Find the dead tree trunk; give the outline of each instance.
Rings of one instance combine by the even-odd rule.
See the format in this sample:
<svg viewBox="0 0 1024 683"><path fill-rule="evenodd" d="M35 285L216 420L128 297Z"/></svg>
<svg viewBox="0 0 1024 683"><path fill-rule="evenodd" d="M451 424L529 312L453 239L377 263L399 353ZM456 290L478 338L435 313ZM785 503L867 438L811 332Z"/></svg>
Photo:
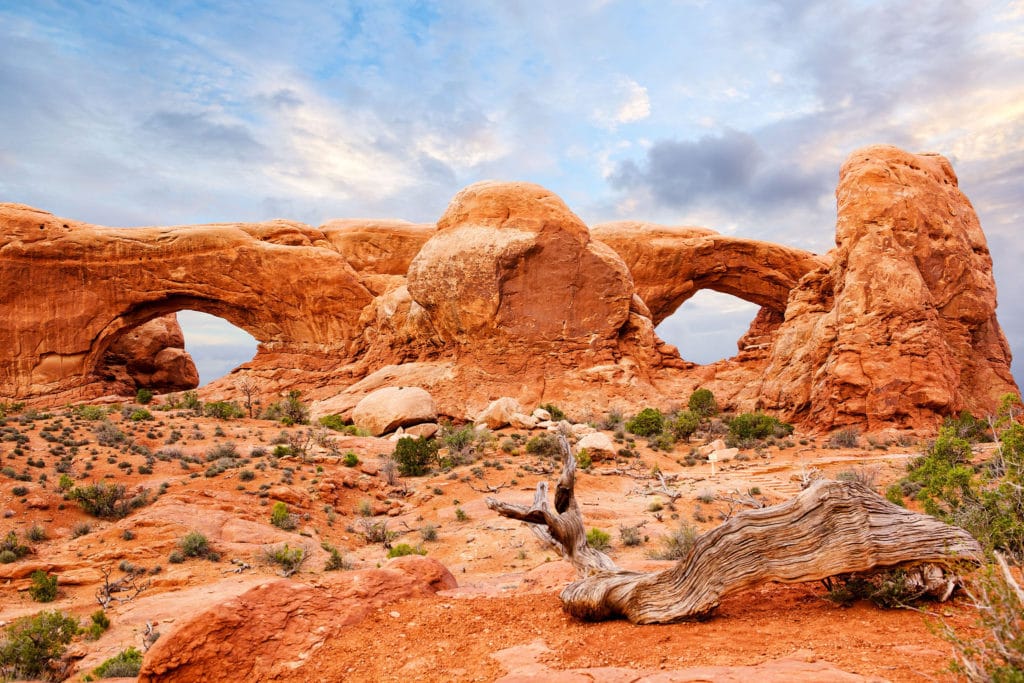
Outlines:
<svg viewBox="0 0 1024 683"><path fill-rule="evenodd" d="M565 610L580 619L597 620L624 617L635 623L666 623L709 615L724 596L766 582L794 583L820 580L844 574L871 572L889 568L934 565L946 567L962 561L979 562L982 552L979 543L965 531L891 503L859 484L819 480L794 498L779 505L744 512L698 538L688 556L671 569L650 574L619 569L608 556L588 546L582 518L574 495L575 459L563 435L563 469L556 486L553 510L548 501L547 482L539 482L532 506L519 505L488 498L487 506L501 515L529 523L532 531L573 564L579 579L565 588L560 595ZM918 572L921 581L948 595L950 583L933 569Z"/></svg>

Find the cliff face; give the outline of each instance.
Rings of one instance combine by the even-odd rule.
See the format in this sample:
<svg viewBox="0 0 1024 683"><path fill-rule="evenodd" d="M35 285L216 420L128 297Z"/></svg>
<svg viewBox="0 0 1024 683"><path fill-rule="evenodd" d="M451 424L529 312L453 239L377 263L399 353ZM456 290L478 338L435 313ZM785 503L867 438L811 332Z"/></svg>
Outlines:
<svg viewBox="0 0 1024 683"><path fill-rule="evenodd" d="M287 221L166 228L114 229L75 223L22 205L0 204L0 278L0 391L5 397L55 403L124 390L129 381L170 389L188 384L183 352L156 350L146 322L188 307L218 315L250 332L261 343L256 357L235 372L250 375L267 394L295 388L344 412L369 391L387 385L419 385L433 392L441 412L457 417L474 413L498 396L515 395L524 405L549 399L580 412L632 405L680 402L698 385L710 387L732 409L768 408L809 425L927 426L953 410L992 411L1001 394L1017 390L1009 371L1010 353L995 316L996 294L984 234L947 160L935 155L913 155L891 147L872 147L853 153L840 172L836 248L824 255L695 228L623 222L588 228L554 193L527 183L478 183L457 194L436 226L390 221L334 221L317 228ZM688 363L654 334L654 326L705 287L738 296L762 306L734 358L704 367ZM234 376L205 391L230 397Z"/></svg>

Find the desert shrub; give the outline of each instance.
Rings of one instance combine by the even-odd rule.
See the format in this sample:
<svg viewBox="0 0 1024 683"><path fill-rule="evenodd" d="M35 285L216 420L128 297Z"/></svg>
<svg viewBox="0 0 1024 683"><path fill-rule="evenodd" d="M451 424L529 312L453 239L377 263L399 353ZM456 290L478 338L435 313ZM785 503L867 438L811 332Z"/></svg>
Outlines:
<svg viewBox="0 0 1024 683"><path fill-rule="evenodd" d="M854 428L843 428L832 433L829 438L827 444L829 448L837 449L840 448L856 448L859 444L860 435L858 430Z"/></svg>
<svg viewBox="0 0 1024 683"><path fill-rule="evenodd" d="M79 405L74 410L74 414L82 419L89 421L95 421L105 419L107 412L103 407L90 405Z"/></svg>
<svg viewBox="0 0 1024 683"><path fill-rule="evenodd" d="M427 551L420 546L411 546L406 543L400 543L393 546L388 552L386 557L391 558L413 555L426 555Z"/></svg>
<svg viewBox="0 0 1024 683"><path fill-rule="evenodd" d="M152 420L155 418L150 411L144 408L140 408L132 410L128 416L129 419L136 422Z"/></svg>
<svg viewBox="0 0 1024 683"><path fill-rule="evenodd" d="M251 470L245 469L239 472L239 480L245 482L251 481L255 479L255 473Z"/></svg>
<svg viewBox="0 0 1024 683"><path fill-rule="evenodd" d="M335 431L344 432L349 425L337 414L332 414L330 415L326 415L319 418L318 423L323 426Z"/></svg>
<svg viewBox="0 0 1024 683"><path fill-rule="evenodd" d="M688 441L691 435L698 429L700 422L700 415L694 411L680 411L674 414L669 420L667 426L668 430L675 439Z"/></svg>
<svg viewBox="0 0 1024 683"><path fill-rule="evenodd" d="M48 535L44 527L38 524L33 524L26 533L26 537L33 542L40 542L48 539Z"/></svg>
<svg viewBox="0 0 1024 683"><path fill-rule="evenodd" d="M168 562L172 564L179 564L184 562L185 558L184 554L179 550L173 550L168 557Z"/></svg>
<svg viewBox="0 0 1024 683"><path fill-rule="evenodd" d="M58 590L57 585L57 576L41 570L33 571L30 577L31 581L29 592L33 600L37 602L51 602L56 598Z"/></svg>
<svg viewBox="0 0 1024 683"><path fill-rule="evenodd" d="M111 623L109 618L105 613L103 609L99 609L90 615L90 623L84 630L85 636L87 640L96 640L109 628Z"/></svg>
<svg viewBox="0 0 1024 683"><path fill-rule="evenodd" d="M771 436L778 438L789 436L795 428L790 424L782 422L773 416L758 412L741 414L734 417L728 422L729 435L739 440L752 439L764 439Z"/></svg>
<svg viewBox="0 0 1024 683"><path fill-rule="evenodd" d="M113 657L106 660L92 672L98 678L106 678L137 677L141 668L144 654L132 646Z"/></svg>
<svg viewBox="0 0 1024 683"><path fill-rule="evenodd" d="M861 466L840 472L836 475L836 481L858 483L874 491L878 476L878 469L874 467Z"/></svg>
<svg viewBox="0 0 1024 683"><path fill-rule="evenodd" d="M203 410L203 405L196 391L192 390L183 392L181 399L181 403L182 407L193 412L197 415L201 415Z"/></svg>
<svg viewBox="0 0 1024 683"><path fill-rule="evenodd" d="M661 541L662 549L650 552L651 559L668 560L680 560L687 557L699 535L696 527L684 522L680 522L679 526L672 532L662 537Z"/></svg>
<svg viewBox="0 0 1024 683"><path fill-rule="evenodd" d="M152 400L155 394L150 390L146 388L140 388L136 394L135 402L141 405L148 405Z"/></svg>
<svg viewBox="0 0 1024 683"><path fill-rule="evenodd" d="M286 504L279 501L274 504L271 513L271 523L275 526L284 530L294 530L297 526L297 521L296 516L290 513Z"/></svg>
<svg viewBox="0 0 1024 683"><path fill-rule="evenodd" d="M78 538L85 535L89 534L92 530L91 525L87 522L82 521L75 524L72 528L72 538Z"/></svg>
<svg viewBox="0 0 1024 683"><path fill-rule="evenodd" d="M245 413L243 409L234 402L224 401L216 401L206 403L203 410L205 415L216 419L225 420L244 417Z"/></svg>
<svg viewBox="0 0 1024 683"><path fill-rule="evenodd" d="M992 440L990 431L990 427L987 421L974 417L969 411L962 411L959 416L947 416L944 421L942 426L950 428L956 437L967 440L971 442L988 441Z"/></svg>
<svg viewBox="0 0 1024 683"><path fill-rule="evenodd" d="M711 391L705 388L699 388L692 393L688 401L688 407L691 412L702 418L706 418L718 414L719 410L716 399Z"/></svg>
<svg viewBox="0 0 1024 683"><path fill-rule="evenodd" d="M454 512L456 520L460 522L465 522L470 519L467 513L460 507L456 507Z"/></svg>
<svg viewBox="0 0 1024 683"><path fill-rule="evenodd" d="M583 448L578 451L575 456L578 467L583 470L589 469L592 465L592 459L586 448Z"/></svg>
<svg viewBox="0 0 1024 683"><path fill-rule="evenodd" d="M223 458L236 459L240 456L236 446L233 442L225 442L227 443L216 444L210 447L205 454L205 458L207 462L211 462L219 460Z"/></svg>
<svg viewBox="0 0 1024 683"><path fill-rule="evenodd" d="M658 410L654 408L644 408L643 410L627 422L625 426L626 430L639 436L650 436L661 433L664 428L664 415Z"/></svg>
<svg viewBox="0 0 1024 683"><path fill-rule="evenodd" d="M620 540L624 546L631 547L637 546L642 544L643 540L639 527L635 526L626 526L624 525L619 527Z"/></svg>
<svg viewBox="0 0 1024 683"><path fill-rule="evenodd" d="M110 447L115 446L124 441L126 437L114 424L105 420L94 428L93 432L99 445Z"/></svg>
<svg viewBox="0 0 1024 683"><path fill-rule="evenodd" d="M300 401L301 392L297 390L291 390L286 398L281 401L270 404L264 411L262 418L270 420L279 421L287 425L302 424L308 424L309 412L308 407Z"/></svg>
<svg viewBox="0 0 1024 683"><path fill-rule="evenodd" d="M359 465L360 461L357 455L352 451L347 451L343 457L342 461L345 466L350 467L355 467Z"/></svg>
<svg viewBox="0 0 1024 683"><path fill-rule="evenodd" d="M905 506L903 492L902 488L897 482L887 487L885 493L885 498L896 505Z"/></svg>
<svg viewBox="0 0 1024 683"><path fill-rule="evenodd" d="M547 403L539 406L539 408L547 411L550 415L552 421L559 421L566 420L566 414L557 406L551 403Z"/></svg>
<svg viewBox="0 0 1024 683"><path fill-rule="evenodd" d="M609 533L595 527L589 530L586 536L588 545L596 550L603 551L611 547L611 538Z"/></svg>
<svg viewBox="0 0 1024 683"><path fill-rule="evenodd" d="M54 665L65 653L67 646L79 631L77 619L56 610L41 612L32 616L25 616L14 620L7 628L3 639L0 643L0 674L3 678L60 680L64 678Z"/></svg>
<svg viewBox="0 0 1024 683"><path fill-rule="evenodd" d="M349 570L353 568L352 563L345 558L336 547L324 541L320 546L330 555L325 563L324 571L330 571Z"/></svg>
<svg viewBox="0 0 1024 683"><path fill-rule="evenodd" d="M144 490L130 499L124 485L99 482L88 486L72 488L67 495L69 499L77 502L86 513L101 518L120 518L125 516L132 510L146 505L149 501L148 490Z"/></svg>
<svg viewBox="0 0 1024 683"><path fill-rule="evenodd" d="M826 598L835 603L847 606L858 600L869 600L877 606L885 609L902 608L913 605L925 592L922 588L915 589L908 583L905 569L897 569L876 572L871 574L852 574L832 577L824 581L827 591Z"/></svg>
<svg viewBox="0 0 1024 683"><path fill-rule="evenodd" d="M295 573L301 566L306 561L307 555L305 548L301 547L292 548L286 543L281 546L269 548L265 549L264 556L267 561L281 567L284 576L289 576Z"/></svg>
<svg viewBox="0 0 1024 683"><path fill-rule="evenodd" d="M432 463L436 461L439 445L430 439L403 437L397 441L392 457L397 464L401 476L421 476L426 473Z"/></svg>
<svg viewBox="0 0 1024 683"><path fill-rule="evenodd" d="M28 492L28 488L23 486L16 486L11 489L12 494L17 497L21 497L26 496Z"/></svg>
<svg viewBox="0 0 1024 683"><path fill-rule="evenodd" d="M183 557L200 558L207 558L213 553L208 540L201 532L195 531L191 531L179 540L178 547Z"/></svg>
<svg viewBox="0 0 1024 683"><path fill-rule="evenodd" d="M431 542L437 540L438 535L437 526L433 524L428 523L421 528L420 531L421 538L426 542Z"/></svg>
<svg viewBox="0 0 1024 683"><path fill-rule="evenodd" d="M558 439L555 435L549 432L544 432L529 439L526 444L526 452L530 454L542 456L556 456L560 454L560 447Z"/></svg>

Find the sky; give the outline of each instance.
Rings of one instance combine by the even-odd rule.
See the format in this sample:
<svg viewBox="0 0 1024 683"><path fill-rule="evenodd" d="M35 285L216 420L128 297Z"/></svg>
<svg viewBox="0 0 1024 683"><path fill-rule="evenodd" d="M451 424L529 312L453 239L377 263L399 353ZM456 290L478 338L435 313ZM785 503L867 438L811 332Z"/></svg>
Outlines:
<svg viewBox="0 0 1024 683"><path fill-rule="evenodd" d="M1024 306L1018 269L1024 255L1024 2L661 1L630 0L378 2L61 2L0 0L0 200L30 204L62 216L110 226L162 225L289 218L315 225L337 217L396 217L418 222L434 222L458 189L482 179L531 180L556 192L589 224L622 218L704 226L727 234L768 240L823 252L834 246L835 186L841 161L860 146L883 143L949 156L988 236L1000 298L998 317L1014 351L1017 382L1024 378ZM657 328L687 359L706 363L729 356L756 311L752 303L702 291ZM204 382L253 354L253 342L223 322L221 328L190 314L182 325Z"/></svg>

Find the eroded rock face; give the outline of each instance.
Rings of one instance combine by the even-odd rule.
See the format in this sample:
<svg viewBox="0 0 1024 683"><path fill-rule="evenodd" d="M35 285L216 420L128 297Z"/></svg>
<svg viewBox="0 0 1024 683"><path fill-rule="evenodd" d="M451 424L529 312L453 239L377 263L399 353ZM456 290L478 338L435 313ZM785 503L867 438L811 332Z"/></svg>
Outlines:
<svg viewBox="0 0 1024 683"><path fill-rule="evenodd" d="M135 389L146 388L160 392L171 392L193 389L198 386L199 380L198 372L190 355L185 351L183 333L177 321L176 315L172 313L152 320L129 331L112 343L98 372L108 374L113 380L124 382L124 393L134 393Z"/></svg>
<svg viewBox="0 0 1024 683"><path fill-rule="evenodd" d="M104 361L117 341L151 319L188 307L218 315L252 333L260 343L256 357L237 371L256 380L264 397L299 388L318 414L339 413L348 418L361 399L381 388L417 386L433 395L440 415L472 420L498 397L511 397L527 411L552 400L579 418L615 407L667 404L704 385L730 410L771 409L794 421L824 429L855 422L876 428L932 426L943 415L966 408L982 414L1016 386L1009 372L1010 354L996 320L991 262L976 215L945 158L874 146L854 153L842 169L838 198L837 248L824 255L758 241L719 235L707 229L622 222L588 228L556 195L534 184L484 182L457 194L435 227L395 221L334 221L317 228L286 221L170 228L113 229L74 223L22 205L0 205L0 275L8 284L0 299L0 397L58 403L123 389L127 380L104 375ZM762 306L733 358L704 367L685 362L653 329L699 289L716 289ZM238 398L232 376L203 389L208 398ZM139 369L135 375L153 378L160 372Z"/></svg>
<svg viewBox="0 0 1024 683"><path fill-rule="evenodd" d="M431 595L440 590L456 588L455 579L445 567L433 559L409 556L390 561L384 568L346 572L322 577L317 586L281 579L259 585L236 597L185 618L170 632L161 637L146 655L138 680L142 682L161 681L207 681L211 683L244 681L316 681L316 672L308 670L309 655L329 639L343 637L345 627L362 620L371 609L405 598Z"/></svg>

